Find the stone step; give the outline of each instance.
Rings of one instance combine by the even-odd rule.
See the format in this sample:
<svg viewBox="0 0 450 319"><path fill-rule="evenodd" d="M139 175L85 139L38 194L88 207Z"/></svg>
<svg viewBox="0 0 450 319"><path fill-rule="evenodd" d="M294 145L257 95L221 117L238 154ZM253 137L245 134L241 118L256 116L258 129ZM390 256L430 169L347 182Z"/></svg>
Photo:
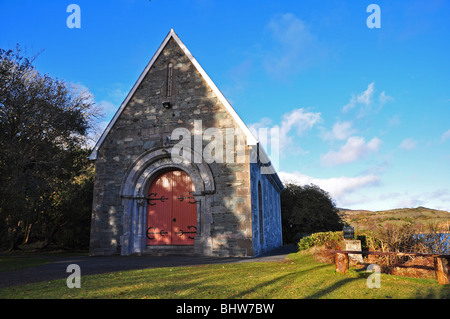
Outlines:
<svg viewBox="0 0 450 319"><path fill-rule="evenodd" d="M144 249L143 254L148 255L156 255L154 256L162 255L160 256L169 255L181 255L190 256L194 255L194 247L192 246L147 246L145 250Z"/></svg>

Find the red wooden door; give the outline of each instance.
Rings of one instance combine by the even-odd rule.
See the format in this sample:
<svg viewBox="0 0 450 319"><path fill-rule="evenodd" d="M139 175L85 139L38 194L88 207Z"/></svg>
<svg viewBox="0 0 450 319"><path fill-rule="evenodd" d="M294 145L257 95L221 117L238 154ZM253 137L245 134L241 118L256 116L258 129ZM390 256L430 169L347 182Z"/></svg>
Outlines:
<svg viewBox="0 0 450 319"><path fill-rule="evenodd" d="M194 186L191 179L188 174L183 171L169 171L159 176L151 185L149 190L147 216L147 245L193 245L195 236L197 232L197 205L193 196Z"/></svg>
<svg viewBox="0 0 450 319"><path fill-rule="evenodd" d="M147 211L147 245L170 245L172 233L171 228L172 196L172 172L168 172L158 177L152 184L149 189Z"/></svg>
<svg viewBox="0 0 450 319"><path fill-rule="evenodd" d="M193 245L195 236L197 231L197 205L193 196L195 190L191 179L188 174L183 171L173 171L173 194L174 198L172 208L172 229L173 233L172 240L172 245Z"/></svg>

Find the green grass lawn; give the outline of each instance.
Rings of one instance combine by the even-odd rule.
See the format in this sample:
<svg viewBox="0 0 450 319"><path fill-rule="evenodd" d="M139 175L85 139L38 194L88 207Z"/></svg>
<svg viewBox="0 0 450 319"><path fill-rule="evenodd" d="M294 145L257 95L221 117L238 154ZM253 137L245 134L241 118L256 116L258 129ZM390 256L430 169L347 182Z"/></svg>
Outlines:
<svg viewBox="0 0 450 319"><path fill-rule="evenodd" d="M211 299L291 299L308 298L357 299L374 298L379 299L450 298L450 285L439 285L435 280L410 278L381 274L381 288L367 288L366 279L370 274L362 270L352 270L344 275L335 272L334 265L316 262L310 253L292 253L285 262L276 262L202 265L204 266L164 268L117 272L99 275L81 276L81 288L67 288L65 279L0 289L0 298L30 298L57 299L90 298L151 299L155 298L172 299Z"/></svg>
<svg viewBox="0 0 450 319"><path fill-rule="evenodd" d="M11 253L2 253L0 256L0 272L14 271L24 269L41 265L51 262L53 258L51 257L75 256L84 255L88 255L88 252L83 250L77 251L67 251L67 252L59 250L57 251L39 251L39 256L34 255L35 251L31 251L21 250L22 251Z"/></svg>

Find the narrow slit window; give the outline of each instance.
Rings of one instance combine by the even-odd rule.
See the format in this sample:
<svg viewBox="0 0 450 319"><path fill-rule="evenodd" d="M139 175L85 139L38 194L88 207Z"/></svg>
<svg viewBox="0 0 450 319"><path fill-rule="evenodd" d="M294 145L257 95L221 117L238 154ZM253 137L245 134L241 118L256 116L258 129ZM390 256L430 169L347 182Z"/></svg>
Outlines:
<svg viewBox="0 0 450 319"><path fill-rule="evenodd" d="M167 98L170 98L172 95L173 83L172 85L173 79L173 63L169 63L168 66L167 83Z"/></svg>
<svg viewBox="0 0 450 319"><path fill-rule="evenodd" d="M259 181L258 186L258 199L259 217L258 215L259 223L259 236L260 244L263 244L264 242L264 238L263 219L263 204L262 191L261 184Z"/></svg>

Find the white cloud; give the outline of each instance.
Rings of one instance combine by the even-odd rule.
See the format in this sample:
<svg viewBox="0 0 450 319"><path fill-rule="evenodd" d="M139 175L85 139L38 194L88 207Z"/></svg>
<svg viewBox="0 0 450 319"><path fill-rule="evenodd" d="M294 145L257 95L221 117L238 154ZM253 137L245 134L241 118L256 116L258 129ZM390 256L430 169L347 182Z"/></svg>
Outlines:
<svg viewBox="0 0 450 319"><path fill-rule="evenodd" d="M442 141L446 141L446 140L450 139L450 129L448 130L444 133L443 134L441 138Z"/></svg>
<svg viewBox="0 0 450 319"><path fill-rule="evenodd" d="M362 103L368 105L372 102L372 98L374 93L374 82L373 82L369 84L367 90L362 93L357 97L357 101L358 103Z"/></svg>
<svg viewBox="0 0 450 319"><path fill-rule="evenodd" d="M278 174L281 180L286 183L293 183L299 185L306 185L313 184L328 192L332 198L336 200L338 204L345 202L345 196L358 190L365 187L374 186L378 185L380 181L380 177L374 175L370 175L354 177L347 177L343 176L339 177L321 179L308 176L297 172L291 173L281 171Z"/></svg>
<svg viewBox="0 0 450 319"><path fill-rule="evenodd" d="M425 197L430 200L434 200L438 199L443 201L446 202L450 202L450 190L446 188L439 188L441 189L437 189L431 192L425 193Z"/></svg>
<svg viewBox="0 0 450 319"><path fill-rule="evenodd" d="M129 88L127 88L124 84L120 83L115 83L107 86L98 88L98 91L104 96L106 100L111 101L116 104L120 105L125 99L129 92Z"/></svg>
<svg viewBox="0 0 450 319"><path fill-rule="evenodd" d="M110 119L112 118L118 109L118 106L111 102L109 101L103 100L98 103L98 104L104 114L105 118Z"/></svg>
<svg viewBox="0 0 450 319"><path fill-rule="evenodd" d="M344 140L351 136L352 135L358 131L352 127L352 122L348 121L341 122L337 121L334 125L331 132L327 131L322 134L322 138L325 140Z"/></svg>
<svg viewBox="0 0 450 319"><path fill-rule="evenodd" d="M385 94L385 91L383 91L379 96L379 97L378 101L379 99L380 107L381 107L388 102L390 102L394 100L393 97L389 96Z"/></svg>
<svg viewBox="0 0 450 319"><path fill-rule="evenodd" d="M272 126L273 125L273 121L271 118L263 117L259 122L253 123L249 125L248 124L249 129L255 130L257 132L258 129L263 128L267 128Z"/></svg>
<svg viewBox="0 0 450 319"><path fill-rule="evenodd" d="M357 131L352 128L352 123L347 121L348 122L337 122L333 127L333 133L336 139L340 140L344 140Z"/></svg>
<svg viewBox="0 0 450 319"><path fill-rule="evenodd" d="M417 143L414 139L410 138L406 138L408 139L403 140L399 146L399 148L403 149L404 150L410 150L414 149L417 145Z"/></svg>
<svg viewBox="0 0 450 319"><path fill-rule="evenodd" d="M414 197L406 197L401 199L400 199L395 203L396 208L414 208L419 206L423 206L425 202Z"/></svg>
<svg viewBox="0 0 450 319"><path fill-rule="evenodd" d="M267 29L271 38L275 40L276 44L273 51L268 53L264 62L267 71L272 74L285 77L292 74L295 74L304 69L309 67L316 62L323 53L316 36L311 32L309 26L303 21L290 13L278 14L273 17L267 25Z"/></svg>
<svg viewBox="0 0 450 319"><path fill-rule="evenodd" d="M394 115L394 116L388 119L388 128L393 128L399 126L401 123L400 117L398 115Z"/></svg>
<svg viewBox="0 0 450 319"><path fill-rule="evenodd" d="M341 147L338 151L330 151L321 157L321 161L323 165L328 166L334 166L342 164L350 163L358 160L366 156L370 153L377 152L381 144L381 140L379 138L375 137L367 143L363 137L355 136L351 136L347 141L345 145Z"/></svg>
<svg viewBox="0 0 450 319"><path fill-rule="evenodd" d="M450 190L446 188L440 188L432 191L425 191L412 194L408 191L398 192L393 192L381 194L378 199L385 203L389 203L390 208L412 208L420 206L424 206L429 208L449 210L448 204L450 200Z"/></svg>
<svg viewBox="0 0 450 319"><path fill-rule="evenodd" d="M391 164L390 160L385 160L381 162L372 166L371 166L364 170L360 173L357 175L374 175L372 174L380 175L384 173L391 165Z"/></svg>
<svg viewBox="0 0 450 319"><path fill-rule="evenodd" d="M292 111L283 115L283 120L280 127L280 137L286 137L289 132L293 129L295 129L298 135L302 135L305 132L309 130L316 124L321 121L321 113L306 112L303 108L299 108Z"/></svg>
<svg viewBox="0 0 450 319"><path fill-rule="evenodd" d="M367 89L363 92L356 96L353 95L349 103L343 107L343 112L347 112L359 104L365 104L366 106L371 105L374 92L374 82L373 82L369 84Z"/></svg>
<svg viewBox="0 0 450 319"><path fill-rule="evenodd" d="M352 95L351 99L350 99L349 103L342 108L342 112L345 113L349 112L352 109L360 105L360 112L359 117L366 115L374 109L375 82L371 82L368 86L366 90L361 93L357 95ZM383 90L378 97L378 107L374 111L380 111L385 104L394 100L394 98L388 95Z"/></svg>
<svg viewBox="0 0 450 319"><path fill-rule="evenodd" d="M322 121L321 114L319 113L309 112L302 108L300 108L284 114L280 125L272 125L272 120L268 118L264 118L258 122L248 126L253 133L263 144L267 148L267 143L270 139L271 143L277 142L280 151L302 151L299 145L295 145L293 141L293 135L300 136L314 127L318 123Z"/></svg>

